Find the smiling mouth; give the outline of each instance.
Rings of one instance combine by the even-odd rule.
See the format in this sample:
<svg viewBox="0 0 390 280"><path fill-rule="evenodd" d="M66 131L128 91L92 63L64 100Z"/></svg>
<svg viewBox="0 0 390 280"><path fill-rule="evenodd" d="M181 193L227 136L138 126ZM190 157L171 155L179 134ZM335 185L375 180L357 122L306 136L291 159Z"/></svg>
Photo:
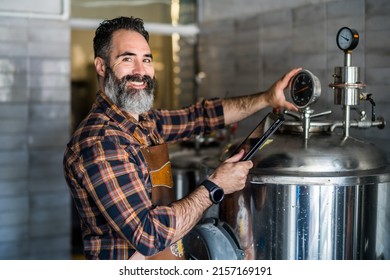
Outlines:
<svg viewBox="0 0 390 280"><path fill-rule="evenodd" d="M131 88L137 90L151 90L154 88L154 84L153 80L150 76L144 75L146 76L136 75L127 75L121 79L124 84L125 82L126 86L126 87Z"/></svg>
<svg viewBox="0 0 390 280"><path fill-rule="evenodd" d="M143 81L128 81L128 83L132 88L141 89L145 87L146 85L147 84Z"/></svg>

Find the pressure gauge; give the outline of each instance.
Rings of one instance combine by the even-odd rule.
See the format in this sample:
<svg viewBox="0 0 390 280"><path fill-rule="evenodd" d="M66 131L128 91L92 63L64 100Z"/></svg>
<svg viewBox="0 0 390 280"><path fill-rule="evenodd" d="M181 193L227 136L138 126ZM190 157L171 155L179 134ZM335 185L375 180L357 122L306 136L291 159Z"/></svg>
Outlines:
<svg viewBox="0 0 390 280"><path fill-rule="evenodd" d="M321 85L319 79L312 73L309 70L303 69L292 78L291 83L291 88L290 92L293 103L299 108L304 108L315 102L319 97L321 93Z"/></svg>
<svg viewBox="0 0 390 280"><path fill-rule="evenodd" d="M359 35L357 31L353 29L346 27L342 27L338 32L336 38L337 45L341 50L346 51L350 51L354 49L355 49L358 44L359 40Z"/></svg>

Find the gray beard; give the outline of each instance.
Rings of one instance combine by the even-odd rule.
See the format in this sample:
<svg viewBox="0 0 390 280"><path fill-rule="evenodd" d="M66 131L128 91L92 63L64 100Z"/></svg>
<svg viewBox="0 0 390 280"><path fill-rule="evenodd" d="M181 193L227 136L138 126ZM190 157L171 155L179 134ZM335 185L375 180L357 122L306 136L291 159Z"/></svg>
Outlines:
<svg viewBox="0 0 390 280"><path fill-rule="evenodd" d="M153 105L154 99L153 89L144 89L140 90L131 88L127 89L126 84L128 83L124 80L118 80L114 74L111 69L107 69L107 75L105 79L105 93L111 100L115 104L121 109L129 113L134 114L141 114L151 109Z"/></svg>

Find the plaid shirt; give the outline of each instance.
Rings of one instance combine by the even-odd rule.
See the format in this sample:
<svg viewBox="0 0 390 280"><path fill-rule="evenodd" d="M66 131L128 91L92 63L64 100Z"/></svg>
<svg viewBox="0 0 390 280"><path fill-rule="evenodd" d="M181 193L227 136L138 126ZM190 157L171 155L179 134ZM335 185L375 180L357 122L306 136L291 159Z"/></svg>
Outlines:
<svg viewBox="0 0 390 280"><path fill-rule="evenodd" d="M224 127L223 108L219 99L205 101L180 110L153 110L141 115L138 121L112 103L103 93L99 93L90 113L83 121L73 135L65 150L64 159L64 173L80 217L85 254L88 259L129 259L136 250L144 255L152 255L164 249L171 244L174 236L176 219L173 210L169 207L152 205L151 198L151 184L146 164L140 150L142 144L152 145L151 134L160 142L170 142L187 139L194 135L204 133ZM142 137L141 141L135 139L134 133Z"/></svg>

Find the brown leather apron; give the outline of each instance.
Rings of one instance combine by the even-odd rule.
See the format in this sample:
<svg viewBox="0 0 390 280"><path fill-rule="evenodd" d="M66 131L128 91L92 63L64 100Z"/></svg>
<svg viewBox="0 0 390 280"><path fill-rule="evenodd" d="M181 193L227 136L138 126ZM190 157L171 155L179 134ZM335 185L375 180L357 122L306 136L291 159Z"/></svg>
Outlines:
<svg viewBox="0 0 390 280"><path fill-rule="evenodd" d="M149 172L152 185L152 204L159 206L163 206L168 205L174 201L175 201L175 194L173 186L173 180L172 176L171 163L169 159L169 153L167 143L159 144L158 145L141 147L141 152L145 159ZM173 244L172 244L164 250L152 256L144 257L147 260L184 260L185 258L182 240L180 240ZM137 252L130 259L143 259L141 254ZM142 138L137 135L137 129L134 136L142 145L143 143Z"/></svg>

